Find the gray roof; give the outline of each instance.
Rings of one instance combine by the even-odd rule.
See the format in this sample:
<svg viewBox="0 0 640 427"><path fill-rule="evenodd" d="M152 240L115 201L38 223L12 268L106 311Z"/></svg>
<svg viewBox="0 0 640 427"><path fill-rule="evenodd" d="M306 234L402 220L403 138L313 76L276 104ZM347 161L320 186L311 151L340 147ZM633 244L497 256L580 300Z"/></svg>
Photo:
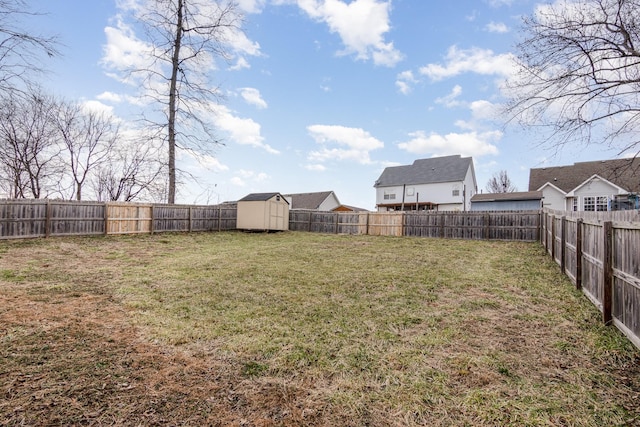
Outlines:
<svg viewBox="0 0 640 427"><path fill-rule="evenodd" d="M547 183L550 183L567 193L573 190L594 175L597 175L630 192L640 192L640 158L635 158L631 159L619 159L603 161L579 162L572 165L555 167L538 168L530 169L529 184L529 191L537 190Z"/></svg>
<svg viewBox="0 0 640 427"><path fill-rule="evenodd" d="M383 171L379 178L375 183L374 187L396 186L405 184L412 185L448 182L455 182L464 180L469 169L472 165L472 157L467 157L463 158L459 155L415 160L412 165L388 167Z"/></svg>
<svg viewBox="0 0 640 427"><path fill-rule="evenodd" d="M512 201L535 200L541 200L543 196L542 191L530 191L528 192L519 192L497 193L490 193L476 194L471 198L471 202L503 201Z"/></svg>
<svg viewBox="0 0 640 427"><path fill-rule="evenodd" d="M292 194L286 194L285 197L291 198L291 209L304 209L317 210L320 206L334 191L325 191L323 192L302 193Z"/></svg>
<svg viewBox="0 0 640 427"><path fill-rule="evenodd" d="M281 194L277 192L274 192L270 193L253 193L249 194L238 201L266 201L278 195L280 195Z"/></svg>

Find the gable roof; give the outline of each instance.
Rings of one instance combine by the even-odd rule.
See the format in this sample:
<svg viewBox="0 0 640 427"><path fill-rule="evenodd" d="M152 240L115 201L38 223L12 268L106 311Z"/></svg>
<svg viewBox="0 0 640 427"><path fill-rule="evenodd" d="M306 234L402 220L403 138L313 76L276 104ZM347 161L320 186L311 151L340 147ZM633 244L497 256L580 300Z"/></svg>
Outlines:
<svg viewBox="0 0 640 427"><path fill-rule="evenodd" d="M465 179L467 172L472 165L472 157L467 157L463 158L459 155L453 155L451 156L439 157L415 160L412 165L388 167L384 169L378 180L375 183L374 187L396 186L406 184L414 185L423 184L463 181Z"/></svg>
<svg viewBox="0 0 640 427"><path fill-rule="evenodd" d="M283 196L290 198L291 202L291 209L307 209L314 210L318 209L323 202L334 192L332 191L326 191L322 192L301 193L293 194L287 194ZM334 193L337 202L337 196L336 197Z"/></svg>
<svg viewBox="0 0 640 427"><path fill-rule="evenodd" d="M265 201L269 200L274 197L281 194L277 192L272 192L274 193L253 193L249 194L238 201ZM286 199L282 198L286 201Z"/></svg>
<svg viewBox="0 0 640 427"><path fill-rule="evenodd" d="M570 192L595 175L596 175L630 192L640 192L640 158L634 158L632 159L619 159L602 161L580 162L565 166L541 168L534 168L530 169L529 183L529 191L541 189L546 183L552 184L566 193Z"/></svg>
<svg viewBox="0 0 640 427"><path fill-rule="evenodd" d="M530 191L528 192L519 192L497 193L490 193L476 194L471 197L471 202L502 201L513 201L536 200L541 200L543 196L542 191Z"/></svg>

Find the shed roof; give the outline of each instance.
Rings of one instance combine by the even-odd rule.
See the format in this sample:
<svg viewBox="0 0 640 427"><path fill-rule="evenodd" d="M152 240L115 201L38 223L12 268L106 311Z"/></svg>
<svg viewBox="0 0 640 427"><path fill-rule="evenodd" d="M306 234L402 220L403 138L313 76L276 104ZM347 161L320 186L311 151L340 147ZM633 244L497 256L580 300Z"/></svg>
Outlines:
<svg viewBox="0 0 640 427"><path fill-rule="evenodd" d="M602 161L579 162L572 165L530 169L529 184L529 191L538 190L547 183L551 183L566 193L570 192L590 178L595 174L630 192L640 192L640 158L634 158L632 159L618 159Z"/></svg>
<svg viewBox="0 0 640 427"><path fill-rule="evenodd" d="M249 194L238 201L265 201L269 200L274 197L281 194L277 192L274 192L270 193L253 193Z"/></svg>
<svg viewBox="0 0 640 427"><path fill-rule="evenodd" d="M412 165L399 166L389 167L385 168L379 178L375 183L374 187L396 186L398 185L409 184L413 185L435 183L463 181L472 163L472 157L462 157L458 155L439 157L415 160Z"/></svg>
<svg viewBox="0 0 640 427"><path fill-rule="evenodd" d="M286 194L285 197L291 198L291 205L292 209L307 209L314 210L318 209L323 202L334 192L332 191L325 191L321 192L300 193L292 194ZM337 195L336 198L337 201Z"/></svg>
<svg viewBox="0 0 640 427"><path fill-rule="evenodd" d="M505 201L513 201L536 200L541 200L544 194L540 191L530 191L528 192L519 192L497 193L492 193L476 194L471 198L471 202Z"/></svg>

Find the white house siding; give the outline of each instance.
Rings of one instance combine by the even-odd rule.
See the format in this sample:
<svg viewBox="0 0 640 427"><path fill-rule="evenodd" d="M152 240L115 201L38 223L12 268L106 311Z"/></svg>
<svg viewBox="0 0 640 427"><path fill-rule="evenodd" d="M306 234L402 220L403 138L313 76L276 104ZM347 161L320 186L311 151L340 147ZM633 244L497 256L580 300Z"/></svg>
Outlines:
<svg viewBox="0 0 640 427"><path fill-rule="evenodd" d="M558 210L567 210L571 207L566 206L565 195L562 191L550 185L545 185L541 190L543 193L543 207L546 208Z"/></svg>
<svg viewBox="0 0 640 427"><path fill-rule="evenodd" d="M575 190L573 194L578 200L578 210L583 211L584 210L584 203L585 197L599 197L606 196L610 202L614 194L619 194L619 188L605 181L596 178ZM571 210L571 207L567 208Z"/></svg>
<svg viewBox="0 0 640 427"><path fill-rule="evenodd" d="M331 192L329 196L322 202L318 208L319 211L331 211L335 208L339 206L340 204L337 198L333 192Z"/></svg>
<svg viewBox="0 0 640 427"><path fill-rule="evenodd" d="M378 205L391 204L399 204L403 202L403 187L405 191L404 200L404 204L408 206L412 204L429 202L438 205L447 205L450 209L462 210L464 205L463 192L464 182L447 182L445 183L439 183L399 186L376 188L376 199ZM453 196L453 190L458 190L459 195ZM385 194L394 196L387 199L383 198ZM467 202L470 207L470 196L467 196Z"/></svg>

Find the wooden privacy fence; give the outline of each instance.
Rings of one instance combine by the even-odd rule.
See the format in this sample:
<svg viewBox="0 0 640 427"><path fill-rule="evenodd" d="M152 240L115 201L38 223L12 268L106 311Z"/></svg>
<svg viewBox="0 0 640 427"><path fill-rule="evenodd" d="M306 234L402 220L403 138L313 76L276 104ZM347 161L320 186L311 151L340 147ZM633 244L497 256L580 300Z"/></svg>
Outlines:
<svg viewBox="0 0 640 427"><path fill-rule="evenodd" d="M413 236L464 239L484 239L538 241L540 237L540 211L499 212L348 212L322 212L303 210L291 210L289 226L290 230L329 233L358 234L397 236Z"/></svg>
<svg viewBox="0 0 640 427"><path fill-rule="evenodd" d="M219 231L236 229L236 205L197 206L99 202L40 200L1 200L0 205L0 239L27 238L57 236L148 233L176 231Z"/></svg>
<svg viewBox="0 0 640 427"><path fill-rule="evenodd" d="M545 249L560 266L562 270L572 281L593 303L601 311L603 320L607 324L612 323L622 331L636 346L640 348L640 214L636 211L604 213L567 212L544 210L543 215L543 232L541 236Z"/></svg>

